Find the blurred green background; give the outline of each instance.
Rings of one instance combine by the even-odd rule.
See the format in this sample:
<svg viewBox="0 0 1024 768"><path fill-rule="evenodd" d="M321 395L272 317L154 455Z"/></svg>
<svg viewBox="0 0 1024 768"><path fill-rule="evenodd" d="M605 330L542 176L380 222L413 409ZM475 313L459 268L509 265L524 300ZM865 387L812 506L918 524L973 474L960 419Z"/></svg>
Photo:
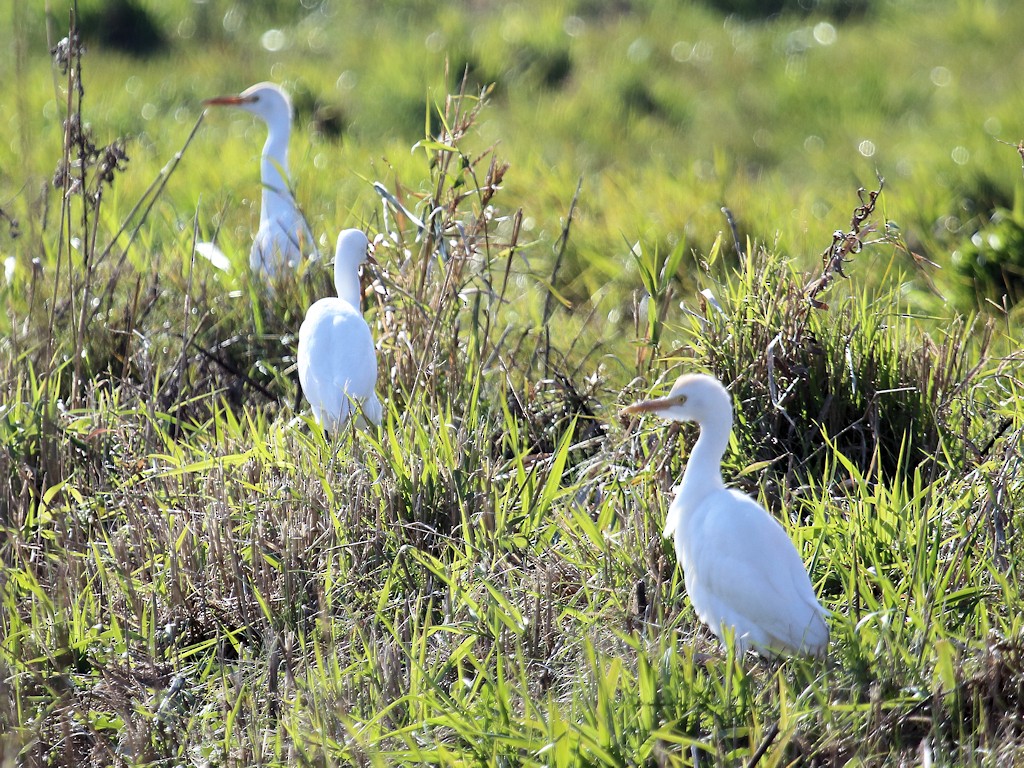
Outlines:
<svg viewBox="0 0 1024 768"><path fill-rule="evenodd" d="M78 7L89 50L84 62L85 114L100 139L129 136L130 168L115 188L123 200L133 201L185 141L206 97L239 90L259 80L276 80L292 93L298 115L290 162L300 201L326 243L341 226L375 220L381 206L369 183L380 179L390 188L424 178L426 154L410 149L466 71L471 92L494 85L472 144L512 163L501 200L506 209L522 207L535 261L547 264L579 180L583 181L576 219L556 288L577 307L607 296L611 312L638 283L629 248L669 250L680 241L703 253L727 226L720 207L730 207L741 233L788 253L809 269L838 228L847 228L858 188L886 179L885 217L899 226L908 248L942 267L924 277L911 256L899 262L908 275L908 294L928 312L947 315L1019 294L1019 283L990 274L992 261L1024 263L1010 245L1024 223L1012 210L1022 173L1014 145L1021 137L1024 16L1012 2L888 0L822 3L673 2L668 0L602 2L274 2L82 0ZM2 98L5 141L0 146L0 201L31 200L60 152L62 105L47 48L67 32L67 4L5 5L3 24L14 31L1 74L11 83ZM246 114L209 115L160 204L168 221L188 221L198 209L205 232L220 230L222 247L247 248L256 215L249 204L258 192L257 160L265 129ZM865 267L858 276L869 288L875 270ZM999 225L1006 236L987 237Z"/></svg>

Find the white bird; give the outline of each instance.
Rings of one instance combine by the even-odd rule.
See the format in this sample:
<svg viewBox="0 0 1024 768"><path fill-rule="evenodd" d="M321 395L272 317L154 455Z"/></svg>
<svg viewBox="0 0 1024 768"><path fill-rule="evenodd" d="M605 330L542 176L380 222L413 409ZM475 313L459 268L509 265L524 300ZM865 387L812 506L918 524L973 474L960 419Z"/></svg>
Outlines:
<svg viewBox="0 0 1024 768"><path fill-rule="evenodd" d="M382 406L375 392L377 365L374 343L371 332L361 313L361 293L358 267L366 259L369 242L365 234L358 229L346 229L338 235L334 267L337 296L319 299L310 307L300 328L297 354L299 378L303 393L311 406L316 422L336 436L353 414L360 410L363 418L378 425L382 417Z"/></svg>
<svg viewBox="0 0 1024 768"><path fill-rule="evenodd" d="M639 402L624 409L623 414L655 413L668 420L698 422L701 433L690 455L682 479L668 513L663 536L673 535L677 556L684 573L685 586L698 617L724 642L731 632L737 653L752 649L767 655L790 654L825 655L830 636L825 620L827 612L817 600L804 564L785 530L762 506L745 494L724 485L720 463L728 444L732 426L732 402L726 388L711 375L681 375L666 397Z"/></svg>
<svg viewBox="0 0 1024 768"><path fill-rule="evenodd" d="M288 95L278 86L272 83L259 83L236 95L216 97L203 102L205 106L233 106L247 111L261 118L267 124L268 136L261 155L261 171L262 193L260 223L250 253L250 266L254 272L263 274L272 279L283 269L293 271L301 261L304 253L312 252L314 245L313 236L291 193L287 154L292 122L292 107Z"/></svg>

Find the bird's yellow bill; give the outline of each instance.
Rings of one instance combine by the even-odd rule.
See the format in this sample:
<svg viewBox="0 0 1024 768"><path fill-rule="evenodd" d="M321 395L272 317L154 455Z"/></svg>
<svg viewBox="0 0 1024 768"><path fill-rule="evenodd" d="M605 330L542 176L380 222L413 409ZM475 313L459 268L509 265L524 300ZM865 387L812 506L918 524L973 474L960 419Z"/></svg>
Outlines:
<svg viewBox="0 0 1024 768"><path fill-rule="evenodd" d="M250 97L244 97L240 95L232 95L228 96L221 96L205 100L201 103L205 106L218 105L224 105L235 106L241 104L248 103L254 100Z"/></svg>
<svg viewBox="0 0 1024 768"><path fill-rule="evenodd" d="M632 415L662 411L673 404L668 398L656 398L635 403L623 409L621 413L624 415Z"/></svg>

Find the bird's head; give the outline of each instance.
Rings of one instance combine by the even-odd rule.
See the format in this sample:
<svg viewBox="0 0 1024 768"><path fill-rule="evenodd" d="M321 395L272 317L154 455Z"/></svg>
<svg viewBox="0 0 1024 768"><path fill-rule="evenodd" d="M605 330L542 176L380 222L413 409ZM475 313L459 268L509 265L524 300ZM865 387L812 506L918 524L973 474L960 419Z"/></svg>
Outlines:
<svg viewBox="0 0 1024 768"><path fill-rule="evenodd" d="M635 415L647 413L653 413L665 419L677 421L692 421L703 423L714 418L731 417L731 399L725 387L714 377L704 374L686 374L677 379L668 395L663 397L639 402L627 407L621 412L625 415Z"/></svg>
<svg viewBox="0 0 1024 768"><path fill-rule="evenodd" d="M365 233L358 229L346 229L339 233L337 241L335 256L335 264L342 264L347 268L355 269L368 258L369 241Z"/></svg>
<svg viewBox="0 0 1024 768"><path fill-rule="evenodd" d="M283 122L289 126L292 118L292 104L286 92L274 83L264 82L249 87L240 94L212 98L204 101L204 106L230 106L242 109L256 115L269 125L276 122Z"/></svg>
<svg viewBox="0 0 1024 768"><path fill-rule="evenodd" d="M365 233L358 229L345 229L339 235L337 241L334 264L335 285L339 297L347 301L354 307L358 307L362 293L360 282L359 266L369 260L368 250L370 245L369 241Z"/></svg>

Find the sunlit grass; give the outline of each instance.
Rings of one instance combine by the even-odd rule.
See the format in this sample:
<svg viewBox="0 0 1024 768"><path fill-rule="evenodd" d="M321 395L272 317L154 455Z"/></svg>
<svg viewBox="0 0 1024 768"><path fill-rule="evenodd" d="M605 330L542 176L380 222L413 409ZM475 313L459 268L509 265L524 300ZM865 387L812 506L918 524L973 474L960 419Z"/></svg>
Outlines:
<svg viewBox="0 0 1024 768"><path fill-rule="evenodd" d="M47 68L41 10L18 10L27 59L9 98L10 141L0 145L0 243L14 273L2 286L0 443L0 751L16 764L671 765L833 763L1011 764L1020 759L1022 636L1018 521L1024 498L1019 310L965 290L950 253L1007 200L1021 173L1011 126L1022 105L1009 74L1019 62L1019 16L998 3L882 4L865 18L726 19L697 5L654 3L608 14L577 4L363 8L301 18L264 2L226 25L215 3L152 6L174 43L170 55L138 62L91 49L82 60L82 119L99 147L128 135L126 167L104 182L90 159L84 166L90 198L47 187L63 151L67 74ZM618 419L620 405L665 388L682 369L714 372L732 388L737 425L723 471L784 523L831 618L833 642L828 660L735 658L696 620L662 522L694 432ZM325 258L271 294L245 272L264 129L244 115L200 115L199 101L269 77L287 84L300 110L290 156L300 201L323 244L345 225L376 235L376 268L364 311L378 341L384 420L378 429L325 436L303 409L293 368L297 327L309 303L332 290ZM316 99L339 109L346 129L335 142L310 129ZM236 268L224 273L193 257L194 240L215 237ZM850 225L860 186L875 189L886 186L860 228ZM842 276L819 256L838 241L850 244ZM376 181L429 226L423 231L373 190ZM272 25L291 45L273 54L253 44Z"/></svg>

